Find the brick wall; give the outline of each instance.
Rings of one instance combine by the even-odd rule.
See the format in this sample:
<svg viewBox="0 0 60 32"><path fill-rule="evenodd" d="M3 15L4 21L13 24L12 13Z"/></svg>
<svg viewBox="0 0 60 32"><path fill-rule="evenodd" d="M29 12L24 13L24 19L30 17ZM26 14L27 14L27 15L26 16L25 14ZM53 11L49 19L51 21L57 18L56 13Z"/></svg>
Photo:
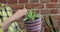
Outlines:
<svg viewBox="0 0 60 32"><path fill-rule="evenodd" d="M16 10L25 8L29 9L33 8L31 9L36 8L38 8L38 12L39 10L44 17L45 15L47 20L48 18L49 13L50 14L53 20L54 24L58 27L60 27L60 0L0 0L0 3L3 3L9 6L14 10L12 11L16 11Z"/></svg>

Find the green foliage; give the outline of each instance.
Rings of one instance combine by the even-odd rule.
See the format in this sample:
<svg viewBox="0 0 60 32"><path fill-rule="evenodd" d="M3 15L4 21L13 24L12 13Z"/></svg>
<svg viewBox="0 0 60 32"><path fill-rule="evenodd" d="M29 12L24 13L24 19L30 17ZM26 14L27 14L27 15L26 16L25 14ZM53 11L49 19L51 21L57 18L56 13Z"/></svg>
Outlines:
<svg viewBox="0 0 60 32"><path fill-rule="evenodd" d="M51 27L50 29L50 24L49 26L46 20L44 15L44 20L46 25L49 27L50 31L51 32L52 32Z"/></svg>
<svg viewBox="0 0 60 32"><path fill-rule="evenodd" d="M29 20L33 20L32 21L36 19L37 17L37 11L34 7L34 11L30 10L32 9L29 10L26 18Z"/></svg>
<svg viewBox="0 0 60 32"><path fill-rule="evenodd" d="M49 27L50 31L51 32L59 32L59 29L54 27L53 21L50 15L49 16L49 23L47 23L46 19L45 18L44 16L44 20L47 26ZM50 22L50 25L47 25L49 24ZM51 30L51 28L52 28L52 29Z"/></svg>
<svg viewBox="0 0 60 32"><path fill-rule="evenodd" d="M49 14L49 20L54 32L56 32L56 30L53 23L51 16Z"/></svg>

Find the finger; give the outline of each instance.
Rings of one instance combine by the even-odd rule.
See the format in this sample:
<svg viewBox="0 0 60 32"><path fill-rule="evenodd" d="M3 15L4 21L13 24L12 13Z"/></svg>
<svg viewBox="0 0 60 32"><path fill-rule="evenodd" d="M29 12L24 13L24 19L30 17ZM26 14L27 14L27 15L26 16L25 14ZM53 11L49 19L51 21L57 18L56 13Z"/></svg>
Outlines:
<svg viewBox="0 0 60 32"><path fill-rule="evenodd" d="M22 9L23 12L27 12L27 9Z"/></svg>

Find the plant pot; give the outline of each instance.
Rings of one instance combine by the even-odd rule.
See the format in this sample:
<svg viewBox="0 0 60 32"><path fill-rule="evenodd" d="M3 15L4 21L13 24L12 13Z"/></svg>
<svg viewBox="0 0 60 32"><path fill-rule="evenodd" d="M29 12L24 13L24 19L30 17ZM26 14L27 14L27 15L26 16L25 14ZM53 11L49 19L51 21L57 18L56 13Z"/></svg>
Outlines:
<svg viewBox="0 0 60 32"><path fill-rule="evenodd" d="M42 19L40 18L38 19L37 19L34 21L25 21L25 26L27 30L27 32L41 32L42 26Z"/></svg>

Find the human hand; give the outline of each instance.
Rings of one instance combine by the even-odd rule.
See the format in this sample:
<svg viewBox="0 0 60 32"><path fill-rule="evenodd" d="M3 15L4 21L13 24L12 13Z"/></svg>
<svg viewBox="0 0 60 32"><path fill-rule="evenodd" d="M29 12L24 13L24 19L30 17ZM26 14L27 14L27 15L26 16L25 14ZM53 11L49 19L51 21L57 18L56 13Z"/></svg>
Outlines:
<svg viewBox="0 0 60 32"><path fill-rule="evenodd" d="M27 9L23 8L25 9L19 10L17 10L18 14L17 12L18 16L20 16L21 17L27 14Z"/></svg>
<svg viewBox="0 0 60 32"><path fill-rule="evenodd" d="M13 13L13 18L18 19L22 17L27 14L27 9L23 8L25 9L23 9L19 10L21 9L17 10L17 11L14 15Z"/></svg>
<svg viewBox="0 0 60 32"><path fill-rule="evenodd" d="M17 20L23 16L27 14L27 9L23 9L21 10L17 10L17 12L10 17L5 21L4 21L2 26L4 31L5 32L6 30L13 21L14 23L16 19Z"/></svg>

